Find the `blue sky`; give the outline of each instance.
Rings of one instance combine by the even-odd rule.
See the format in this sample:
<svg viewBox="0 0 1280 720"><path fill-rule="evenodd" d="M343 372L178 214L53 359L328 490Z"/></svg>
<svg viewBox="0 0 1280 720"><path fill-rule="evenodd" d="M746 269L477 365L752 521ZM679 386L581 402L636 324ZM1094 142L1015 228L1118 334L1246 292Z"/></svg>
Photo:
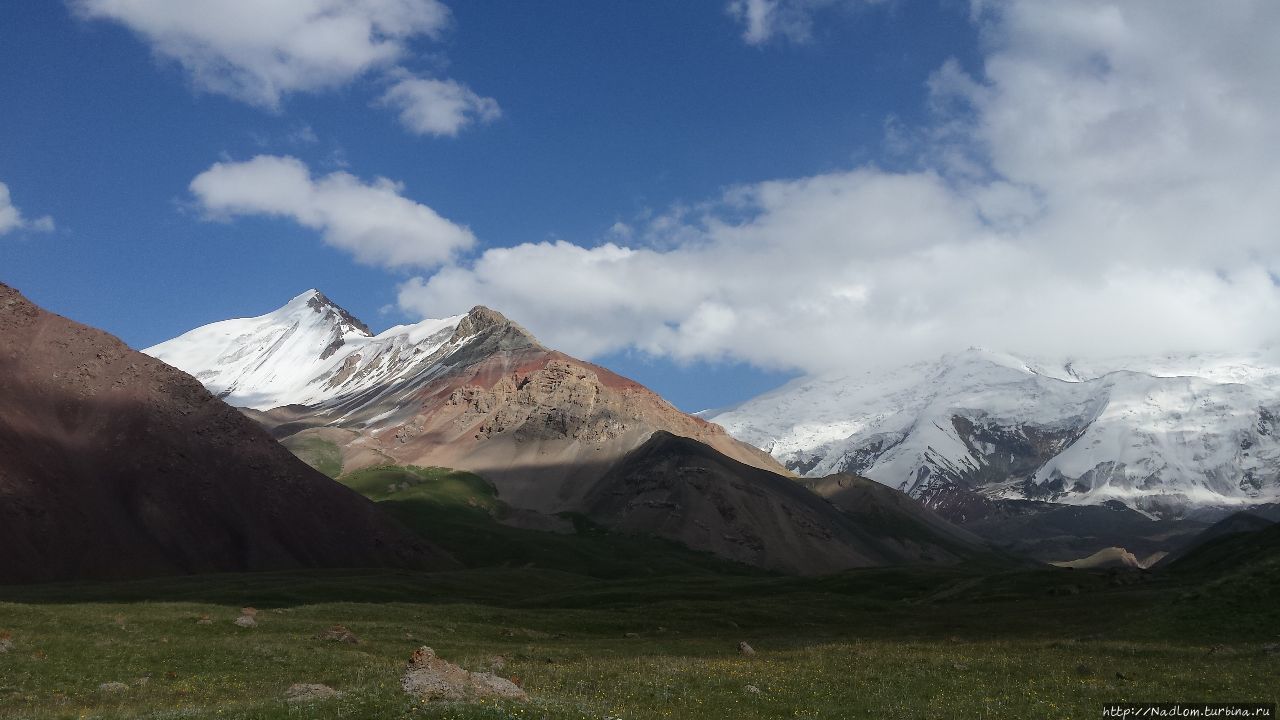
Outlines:
<svg viewBox="0 0 1280 720"><path fill-rule="evenodd" d="M1276 308L1274 219L1263 197L1275 184L1274 130L1248 120L1277 106L1268 63L1275 14L1266 3L1239 2L1238 12L1201 14L1192 3L1092 3L1050 10L1019 0L971 4L957 0L733 0L577 3L281 0L263 4L373 21L375 31L306 46L306 61L276 62L279 38L230 16L205 21L156 0L0 4L0 179L21 219L0 225L0 277L42 305L144 347L210 321L268 311L306 288L317 287L377 328L487 303L529 326L549 343L630 374L689 411L743 400L792 376L881 360L903 360L977 343L1047 353L1233 348L1274 335L1257 329ZM340 191L375 193L422 227L376 238ZM259 155L292 162L309 197L261 199ZM398 118L396 87L433 121ZM462 114L439 118L440 96L412 95L414 90L451 93ZM215 14L244 2L190 3ZM339 190L317 191L333 173L347 173ZM1229 77L1232 115L1215 98ZM1194 208L1196 219L1180 219L1170 206ZM422 252L396 255L398 242Z"/></svg>
<svg viewBox="0 0 1280 720"><path fill-rule="evenodd" d="M229 223L205 222L186 191L191 179L219 159L245 160L263 153L295 156L318 170L343 167L359 177L384 176L404 182L406 195L471 228L483 248L558 238L593 245L616 223L714 195L725 186L836 169L879 158L886 116L912 117L923 111L925 78L947 57L966 53L973 39L962 5L927 3L834 16L811 43L755 47L742 42L738 23L718 3L454 3L452 25L441 42L417 41L411 61L459 78L500 102L502 117L449 138L420 137L401 130L388 112L371 106L378 93L372 82L356 82L337 91L291 95L275 113L194 88L178 63L158 59L134 33L117 23L76 18L63 3L6 3L0 10L0 93L9 109L0 115L0 181L8 183L19 208L57 219L55 233L25 233L0 245L2 277L48 308L110 331L141 348L212 320L269 310L303 289L316 285L375 327L406 320L394 307L397 272L363 265L315 240L315 232L275 219L241 218ZM727 403L775 383L780 376L737 363L701 363L688 368L635 352L604 354L601 360L665 392L686 409ZM498 308L519 319L519 308Z"/></svg>

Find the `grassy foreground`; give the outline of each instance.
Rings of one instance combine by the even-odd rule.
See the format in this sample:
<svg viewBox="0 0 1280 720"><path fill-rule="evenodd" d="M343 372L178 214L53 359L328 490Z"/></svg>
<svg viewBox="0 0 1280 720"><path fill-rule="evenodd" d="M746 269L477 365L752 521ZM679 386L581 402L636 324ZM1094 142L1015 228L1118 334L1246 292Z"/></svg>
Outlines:
<svg viewBox="0 0 1280 720"><path fill-rule="evenodd" d="M339 571L188 577L105 584L0 587L0 718L253 718L566 718L636 720L664 718L1098 718L1104 702L1276 701L1280 693L1280 654L1266 654L1263 645L1280 641L1280 554L1244 538L1208 547L1180 571L1153 574L992 568L863 570L821 579L775 577L656 539L616 535L575 517L563 533L520 529L500 522L509 512L482 478L445 469L385 466L339 476L474 569L459 572ZM421 705L399 691L399 677L411 652L423 644L470 670L486 670L501 655L504 676L518 679L533 699L525 704ZM307 705L287 704L284 693L293 683L324 683L343 696ZM349 645L317 637L337 624L352 630L363 642ZM245 606L257 608L256 628L233 625ZM312 459L333 460L324 444L315 443ZM739 655L738 642L749 641L757 655Z"/></svg>
<svg viewBox="0 0 1280 720"><path fill-rule="evenodd" d="M1276 701L1280 659L1261 650L1280 630L1275 610L1225 592L1191 594L1174 578L1117 586L1114 576L1063 570L990 575L873 569L820 580L698 575L640 580L600 580L548 570L492 569L430 575L398 572L327 572L182 578L113 584L0 589L0 633L9 633L11 649L0 656L0 718L740 718L1099 717L1102 703L1120 701ZM411 651L422 644L472 670L487 669L496 654L534 698L528 704L419 705L399 691L398 678ZM284 702L285 689L297 682L326 683L344 696L302 707ZM364 641L356 646L316 638L336 623L348 627ZM231 624L246 604L258 608L258 627L244 629ZM741 639L759 651L753 658L737 653ZM109 693L98 688L109 681L129 688Z"/></svg>

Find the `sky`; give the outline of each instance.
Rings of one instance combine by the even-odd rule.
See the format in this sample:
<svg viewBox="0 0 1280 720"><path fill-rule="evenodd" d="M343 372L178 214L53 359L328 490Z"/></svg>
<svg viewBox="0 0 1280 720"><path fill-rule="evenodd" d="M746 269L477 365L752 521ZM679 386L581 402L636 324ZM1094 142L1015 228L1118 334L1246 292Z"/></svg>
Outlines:
<svg viewBox="0 0 1280 720"><path fill-rule="evenodd" d="M729 406L798 375L922 359L976 345L1046 357L1247 350L1273 345L1280 330L1280 83L1280 4L1267 0L1078 0L722 0L629 2L362 0L69 0L0 6L0 278L48 309L112 332L139 349L219 319L262 314L314 286L377 329L488 304L530 328L544 343L633 376L687 410Z"/></svg>

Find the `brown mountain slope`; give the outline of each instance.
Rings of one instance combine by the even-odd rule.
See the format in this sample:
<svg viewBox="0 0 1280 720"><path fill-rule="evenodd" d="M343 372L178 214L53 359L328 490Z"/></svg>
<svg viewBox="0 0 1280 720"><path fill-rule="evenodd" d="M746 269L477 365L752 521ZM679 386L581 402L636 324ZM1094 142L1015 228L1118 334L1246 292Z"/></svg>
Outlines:
<svg viewBox="0 0 1280 720"><path fill-rule="evenodd" d="M462 320L451 339L435 353L419 362L420 371L413 379L341 397L314 407L291 406L251 415L268 425L277 438L316 436L340 446L345 470L385 463L446 466L476 472L494 483L502 499L512 506L544 512L579 510L585 493L609 468L659 430L697 439L739 462L787 475L770 455L734 439L718 426L681 412L647 388L606 369L542 347L527 331L495 311L477 306Z"/></svg>
<svg viewBox="0 0 1280 720"><path fill-rule="evenodd" d="M158 574L316 567L398 566L427 568L453 566L452 559L387 519L369 502L301 463L243 415L213 397L190 376L129 348L110 335L41 310L11 288L0 283L0 549L0 582L133 577Z"/></svg>
<svg viewBox="0 0 1280 720"><path fill-rule="evenodd" d="M838 498L850 506L847 511L802 486L795 480L735 461L703 443L660 431L609 470L585 497L583 511L597 521L620 530L653 534L745 563L776 570L809 574L829 573L851 568L922 563L949 564L992 555L982 541L946 522L901 493L864 479L843 475L817 481L838 485L852 478L858 487ZM876 488L860 487L871 482Z"/></svg>

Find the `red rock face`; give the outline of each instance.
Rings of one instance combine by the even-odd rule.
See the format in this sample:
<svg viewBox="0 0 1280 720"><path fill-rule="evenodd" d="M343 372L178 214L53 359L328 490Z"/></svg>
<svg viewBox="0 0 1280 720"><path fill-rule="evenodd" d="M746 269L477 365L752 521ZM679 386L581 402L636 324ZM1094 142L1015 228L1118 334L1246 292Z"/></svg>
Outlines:
<svg viewBox="0 0 1280 720"><path fill-rule="evenodd" d="M303 465L244 415L213 397L190 376L129 348L112 336L39 309L11 288L0 283L0 549L0 582L132 577L157 574L294 568L379 566L452 567L453 560L384 517L370 502Z"/></svg>
<svg viewBox="0 0 1280 720"><path fill-rule="evenodd" d="M385 463L445 466L479 473L495 484L502 500L515 507L543 512L581 510L582 497L611 466L659 430L701 441L736 461L788 475L768 454L731 438L721 427L681 412L644 386L603 368L542 347L522 328L494 311L478 307L462 322L441 358L426 358L423 366L436 368L405 388L344 398L312 408L288 408L274 411L277 438L297 433L321 434L342 444L345 470ZM344 438L333 435L332 427L357 431Z"/></svg>

